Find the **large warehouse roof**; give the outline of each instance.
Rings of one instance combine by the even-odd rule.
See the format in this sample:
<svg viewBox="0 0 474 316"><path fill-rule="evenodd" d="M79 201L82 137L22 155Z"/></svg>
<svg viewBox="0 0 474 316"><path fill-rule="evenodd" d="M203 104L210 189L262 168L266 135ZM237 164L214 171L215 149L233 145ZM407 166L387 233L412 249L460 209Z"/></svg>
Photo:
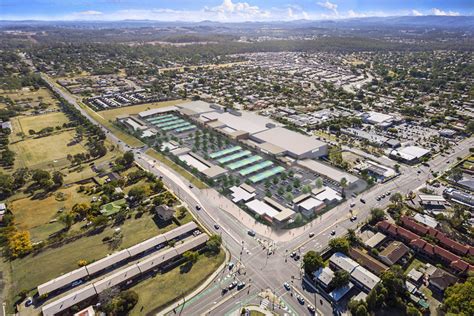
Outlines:
<svg viewBox="0 0 474 316"><path fill-rule="evenodd" d="M201 115L202 118L209 120L217 120L225 124L229 128L235 131L244 131L252 134L263 131L268 129L267 125L269 124L273 125L277 124L274 121L266 117L256 114L249 112L243 111L238 114L234 114L227 112L219 113L221 112L211 112Z"/></svg>
<svg viewBox="0 0 474 316"><path fill-rule="evenodd" d="M178 104L177 107L183 109L190 110L197 114L199 114L216 111L215 109L211 107L211 104L203 101L194 101L185 103L181 104Z"/></svg>
<svg viewBox="0 0 474 316"><path fill-rule="evenodd" d="M312 159L306 159L298 161L299 165L309 169L334 181L339 182L344 178L346 178L348 186L352 184L359 180L356 176L353 175L325 164Z"/></svg>
<svg viewBox="0 0 474 316"><path fill-rule="evenodd" d="M430 152L429 150L416 146L408 146L406 147L395 150L394 150L390 153L393 155L398 156L405 160L409 161L421 158Z"/></svg>
<svg viewBox="0 0 474 316"><path fill-rule="evenodd" d="M320 150L323 147L327 146L327 144L312 137L301 134L282 127L276 127L258 133L253 135L252 134L252 138L264 143L266 142L285 149L290 152L298 156L306 153Z"/></svg>

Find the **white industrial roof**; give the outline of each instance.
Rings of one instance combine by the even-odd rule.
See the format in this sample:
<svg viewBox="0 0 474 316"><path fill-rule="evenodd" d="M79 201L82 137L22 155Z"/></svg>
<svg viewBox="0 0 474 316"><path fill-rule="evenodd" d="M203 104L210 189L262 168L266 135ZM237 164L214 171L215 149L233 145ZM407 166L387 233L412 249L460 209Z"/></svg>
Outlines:
<svg viewBox="0 0 474 316"><path fill-rule="evenodd" d="M437 195L430 195L420 194L419 197L423 202L446 202L445 198L443 196Z"/></svg>
<svg viewBox="0 0 474 316"><path fill-rule="evenodd" d="M260 200L256 199L246 203L246 205L249 209L258 214L262 216L266 215L272 218L276 216L279 212L274 208Z"/></svg>
<svg viewBox="0 0 474 316"><path fill-rule="evenodd" d="M331 188L327 187L325 187L323 191L315 195L316 198L322 201L332 202L333 201L341 201L342 199L342 197L338 192Z"/></svg>
<svg viewBox="0 0 474 316"><path fill-rule="evenodd" d="M423 214L417 213L413 218L417 221L424 224L425 225L430 227L435 228L439 225L439 222L434 218L430 216Z"/></svg>
<svg viewBox="0 0 474 316"><path fill-rule="evenodd" d="M84 287L83 287L72 293L61 298L46 305L42 307L42 312L44 316L51 316L56 314L74 305L95 295L96 295L96 291L93 285L89 285Z"/></svg>
<svg viewBox="0 0 474 316"><path fill-rule="evenodd" d="M382 123L389 120L393 119L393 117L394 116L386 114L372 111L367 113L368 115L366 119L367 121L375 123L375 124Z"/></svg>
<svg viewBox="0 0 474 316"><path fill-rule="evenodd" d="M337 182L340 182L344 178L346 178L348 186L352 184L359 180L356 176L353 175L333 167L315 160L311 159L306 159L302 160L299 160L297 163L302 166L311 170L328 178Z"/></svg>
<svg viewBox="0 0 474 316"><path fill-rule="evenodd" d="M251 134L257 133L268 129L267 124L277 124L272 120L270 119L251 112L242 111L240 116L236 115L226 112L221 113L216 111L207 113L201 115L201 117L208 120L212 120L216 119L224 124L228 127L236 131L243 131L247 132Z"/></svg>
<svg viewBox="0 0 474 316"><path fill-rule="evenodd" d="M217 111L211 107L209 103L203 101L197 100L199 101L193 101L180 104L177 105L178 108L180 108L194 111L198 114L200 114L208 112L212 112Z"/></svg>
<svg viewBox="0 0 474 316"><path fill-rule="evenodd" d="M250 193L240 187L234 186L230 188L230 191L232 191L232 201L235 203L242 201L246 202L247 201L254 197L255 197L256 194L254 193Z"/></svg>
<svg viewBox="0 0 474 316"><path fill-rule="evenodd" d="M312 197L305 199L304 201L298 204L298 206L299 206L306 210L312 210L313 208L317 208L324 204L324 202Z"/></svg>
<svg viewBox="0 0 474 316"><path fill-rule="evenodd" d="M88 275L88 273L85 267L80 267L82 268L77 269L65 274L58 277L38 286L37 288L40 296L51 292L64 286L71 284L71 283Z"/></svg>
<svg viewBox="0 0 474 316"><path fill-rule="evenodd" d="M391 153L392 155L399 156L405 160L411 161L412 160L420 158L429 153L430 151L426 149L416 146L408 146L406 147L394 150Z"/></svg>
<svg viewBox="0 0 474 316"><path fill-rule="evenodd" d="M127 249L120 251L101 259L86 266L86 268L89 274L93 274L100 271L105 269L117 263L130 257L130 254Z"/></svg>
<svg viewBox="0 0 474 316"><path fill-rule="evenodd" d="M252 138L257 140L261 142L266 142L285 149L290 152L297 156L302 155L309 152L313 152L323 150L327 147L327 144L312 137L295 132L290 130L283 127L276 127L252 135Z"/></svg>
<svg viewBox="0 0 474 316"><path fill-rule="evenodd" d="M113 274L108 276L105 278L96 282L93 284L98 294L105 290L120 284L131 279L137 275L141 273L141 272L137 265L134 265L124 268Z"/></svg>

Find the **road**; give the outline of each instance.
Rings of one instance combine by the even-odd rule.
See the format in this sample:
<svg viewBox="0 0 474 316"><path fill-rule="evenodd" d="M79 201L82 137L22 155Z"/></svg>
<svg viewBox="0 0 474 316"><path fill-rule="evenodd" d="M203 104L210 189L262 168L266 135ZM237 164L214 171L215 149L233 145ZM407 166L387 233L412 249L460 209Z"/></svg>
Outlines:
<svg viewBox="0 0 474 316"><path fill-rule="evenodd" d="M331 304L318 294L303 288L300 263L288 257L293 250L302 254L308 250L321 250L325 248L332 237L331 231L335 230L335 237L345 234L348 228L355 228L365 221L374 207L385 207L389 202L387 198L377 201L377 197L387 192L400 192L405 194L422 186L431 176L431 171L443 172L448 166L447 162L465 155L474 144L474 139L470 138L460 143L455 148L454 153L446 157L437 156L430 161L430 167L420 166L401 166L401 176L383 184L376 185L359 196L359 200L349 199L306 226L295 230L280 232L278 241L272 240L263 232L254 237L249 236L241 221L222 208L220 202L212 199L205 189L190 188L188 182L166 166L155 162L153 158L145 154L143 149L134 149L137 163L157 176L161 176L165 185L187 204L195 216L212 232L222 236L223 243L230 253L235 267L231 270L226 269L202 292L176 309L185 314L225 315L237 309L248 302L260 304L261 299L256 295L267 288L281 298L287 307L285 311L276 306L270 306L278 312L293 315L306 315L310 314L306 306L298 303L295 297L296 293L301 293L307 302L311 302L323 316L332 314ZM47 76L43 76L46 82L65 99L72 104L93 123L100 126L85 110L81 108L74 97L60 88ZM123 150L132 150L104 127L101 126L110 141ZM223 290L234 280L246 281L247 287L239 291L235 289L223 294ZM354 210L357 220L350 221L349 203L356 203ZM286 291L283 287L285 281L292 285L292 291ZM314 233L314 237L309 238L308 233ZM364 199L366 203L360 203L360 198ZM200 205L201 209L197 210L195 205ZM244 217L248 215L242 211Z"/></svg>

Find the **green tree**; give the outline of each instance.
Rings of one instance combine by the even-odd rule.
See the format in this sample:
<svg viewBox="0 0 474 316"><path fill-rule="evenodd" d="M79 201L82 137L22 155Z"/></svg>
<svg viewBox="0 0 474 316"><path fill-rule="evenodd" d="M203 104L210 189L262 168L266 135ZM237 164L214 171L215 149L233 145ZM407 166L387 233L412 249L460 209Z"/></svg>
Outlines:
<svg viewBox="0 0 474 316"><path fill-rule="evenodd" d="M304 255L303 260L303 267L306 274L310 275L314 272L320 268L324 267L324 262L320 254L315 251L311 250Z"/></svg>
<svg viewBox="0 0 474 316"><path fill-rule="evenodd" d="M183 255L183 259L184 257L186 261L192 264L193 264L197 261L199 257L199 253L196 251L186 251Z"/></svg>
<svg viewBox="0 0 474 316"><path fill-rule="evenodd" d="M65 212L67 213L63 213L59 218L59 221L64 225L66 230L69 230L73 224L74 222L74 216L69 212Z"/></svg>
<svg viewBox="0 0 474 316"><path fill-rule="evenodd" d="M349 284L350 276L350 275L347 271L343 270L337 270L334 274L334 276L329 285L331 288L335 289L343 287Z"/></svg>
<svg viewBox="0 0 474 316"><path fill-rule="evenodd" d="M214 254L218 254L220 252L222 240L222 239L220 235L213 234L206 243L207 248L210 252Z"/></svg>
<svg viewBox="0 0 474 316"><path fill-rule="evenodd" d="M374 224L384 219L385 217L385 211L379 208L374 208L370 210L371 216L369 220L370 223Z"/></svg>
<svg viewBox="0 0 474 316"><path fill-rule="evenodd" d="M348 253L350 246L349 242L346 238L342 237L336 237L338 238L334 238L329 241L329 246L336 252Z"/></svg>
<svg viewBox="0 0 474 316"><path fill-rule="evenodd" d="M444 311L451 315L458 315L463 316L474 315L474 304L472 303L474 300L474 277L470 276L464 283L457 283L447 288L444 294L444 301L442 307Z"/></svg>
<svg viewBox="0 0 474 316"><path fill-rule="evenodd" d="M52 175L52 180L55 186L58 187L62 186L64 181L62 173L58 171L54 171Z"/></svg>

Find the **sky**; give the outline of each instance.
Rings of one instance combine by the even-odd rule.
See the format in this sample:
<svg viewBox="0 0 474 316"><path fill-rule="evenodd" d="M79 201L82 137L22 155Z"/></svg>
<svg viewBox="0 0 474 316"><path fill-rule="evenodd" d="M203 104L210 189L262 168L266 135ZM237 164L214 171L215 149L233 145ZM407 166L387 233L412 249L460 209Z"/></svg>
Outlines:
<svg viewBox="0 0 474 316"><path fill-rule="evenodd" d="M334 0L163 0L14 0L0 0L0 20L84 20L107 21L130 19L142 20L179 21L199 21L208 20L226 22L261 21L286 21L302 19L318 20L323 19L336 19L375 16L381 16L462 15L474 15L474 0Z"/></svg>

